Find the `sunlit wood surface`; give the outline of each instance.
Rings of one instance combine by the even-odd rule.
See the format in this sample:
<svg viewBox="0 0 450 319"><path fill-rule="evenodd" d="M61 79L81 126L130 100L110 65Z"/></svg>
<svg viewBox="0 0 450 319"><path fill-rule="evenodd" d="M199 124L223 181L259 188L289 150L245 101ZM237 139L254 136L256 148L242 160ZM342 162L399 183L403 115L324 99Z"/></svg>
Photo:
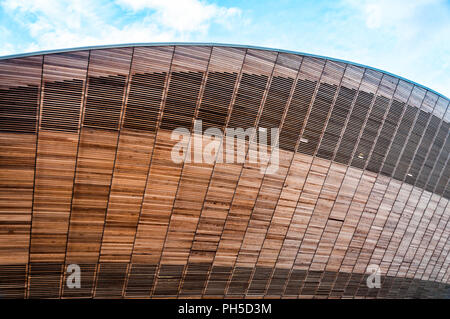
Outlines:
<svg viewBox="0 0 450 319"><path fill-rule="evenodd" d="M123 47L57 53L0 60L0 297L25 298L174 298L178 297L211 298L234 297L271 298L407 298L450 297L449 189L450 111L448 99L413 83L369 68L310 56L242 47L178 45ZM274 173L268 172L268 161L251 162L248 140L244 149L233 152L246 158L245 163L214 163L172 162L171 150L178 141L171 139L172 130L181 126L193 132L194 119L203 120L203 128L220 128L279 127L279 169ZM81 266L81 289L69 289L65 283L69 263ZM367 288L367 265L380 265L382 274L380 290Z"/></svg>

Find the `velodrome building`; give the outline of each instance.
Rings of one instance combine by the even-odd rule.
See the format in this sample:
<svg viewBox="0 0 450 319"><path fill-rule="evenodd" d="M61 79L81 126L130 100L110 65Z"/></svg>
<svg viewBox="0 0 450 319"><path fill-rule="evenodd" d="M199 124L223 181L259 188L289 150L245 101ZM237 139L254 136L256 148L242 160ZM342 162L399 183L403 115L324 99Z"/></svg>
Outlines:
<svg viewBox="0 0 450 319"><path fill-rule="evenodd" d="M0 57L0 298L339 298L450 298L449 186L450 116L449 99L419 84L373 68L341 60L295 52L238 45L173 43L169 44L140 44L85 48ZM237 134L231 139L245 146L232 148L231 161L172 160L176 144L189 151L197 134L204 138L195 151L204 151L214 137L203 132L212 127L224 133L227 128L256 128L256 132L278 127L280 133L266 142ZM270 160L250 160L254 145L277 155L277 170L269 171ZM73 278L69 265L78 269L80 287L67 285ZM187 141L172 138L177 127L189 132ZM195 123L201 120L202 132L194 130Z"/></svg>

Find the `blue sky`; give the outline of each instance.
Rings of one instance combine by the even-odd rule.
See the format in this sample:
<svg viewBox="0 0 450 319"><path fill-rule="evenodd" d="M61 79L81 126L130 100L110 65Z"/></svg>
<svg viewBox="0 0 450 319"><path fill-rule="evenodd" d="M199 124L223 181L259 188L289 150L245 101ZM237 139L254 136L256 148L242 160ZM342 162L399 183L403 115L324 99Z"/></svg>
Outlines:
<svg viewBox="0 0 450 319"><path fill-rule="evenodd" d="M252 0L241 1L187 0L81 0L77 1L55 0L0 0L0 55L92 45L140 42L168 42L172 41L193 42L215 42L263 46L323 55L356 62L388 71L422 84L450 97L450 0L372 0L298 1L280 0L276 1Z"/></svg>

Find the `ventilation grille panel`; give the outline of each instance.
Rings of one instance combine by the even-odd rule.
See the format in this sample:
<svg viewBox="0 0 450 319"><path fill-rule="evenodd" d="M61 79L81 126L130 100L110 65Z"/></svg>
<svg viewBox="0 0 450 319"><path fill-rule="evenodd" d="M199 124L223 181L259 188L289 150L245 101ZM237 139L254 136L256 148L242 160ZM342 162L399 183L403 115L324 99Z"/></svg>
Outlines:
<svg viewBox="0 0 450 319"><path fill-rule="evenodd" d="M78 131L82 97L83 84L83 80L71 80L73 81L51 82L45 82L43 105L41 124L41 128L49 130L76 132Z"/></svg>
<svg viewBox="0 0 450 319"><path fill-rule="evenodd" d="M100 128L118 130L119 128L120 117L123 100L126 77L122 75L116 75L118 76L94 77L89 77L88 88L86 103L84 120L83 125L96 128Z"/></svg>
<svg viewBox="0 0 450 319"><path fill-rule="evenodd" d="M0 89L0 131L20 132L27 133L36 133L36 121L39 90L37 86L24 86L22 87L15 87L8 89Z"/></svg>

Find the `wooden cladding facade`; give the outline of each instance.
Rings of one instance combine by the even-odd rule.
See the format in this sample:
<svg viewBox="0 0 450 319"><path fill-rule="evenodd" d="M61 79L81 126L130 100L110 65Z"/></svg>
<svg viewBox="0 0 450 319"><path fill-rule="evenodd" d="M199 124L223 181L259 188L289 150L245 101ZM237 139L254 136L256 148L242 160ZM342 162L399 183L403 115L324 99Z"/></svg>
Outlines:
<svg viewBox="0 0 450 319"><path fill-rule="evenodd" d="M397 298L450 297L449 189L450 114L449 101L431 91L385 73L347 63L298 54L223 46L171 45L82 50L0 60L0 296L18 298L271 297L337 298L342 297ZM192 139L186 142L192 148L194 120L202 120L204 131L211 128L279 128L279 170L270 173L268 161L252 162L249 141L230 156L245 158L245 162L177 163L171 160L171 150L178 141L171 138L172 129L183 127L190 131ZM70 290L65 284L68 264L80 265L82 288ZM382 289L369 289L366 285L368 264L381 265ZM273 148L274 139L270 137L264 143ZM204 143L215 138L206 132Z"/></svg>

